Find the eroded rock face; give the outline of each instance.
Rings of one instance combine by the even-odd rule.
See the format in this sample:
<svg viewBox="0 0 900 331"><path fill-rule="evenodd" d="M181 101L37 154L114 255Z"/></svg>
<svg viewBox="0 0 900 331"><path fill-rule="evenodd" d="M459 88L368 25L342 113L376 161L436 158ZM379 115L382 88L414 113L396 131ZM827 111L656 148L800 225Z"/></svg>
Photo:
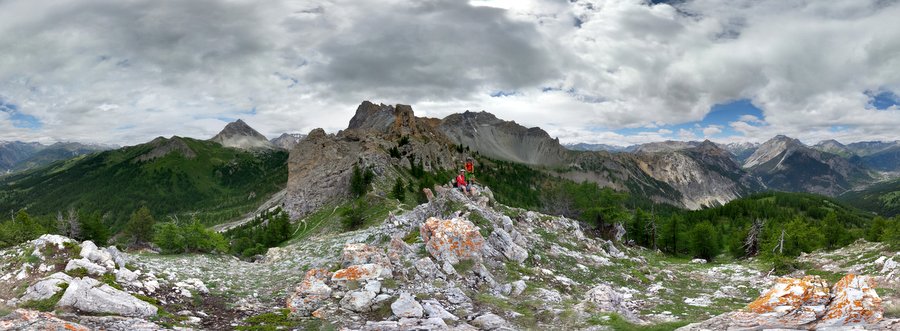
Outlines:
<svg viewBox="0 0 900 331"><path fill-rule="evenodd" d="M478 259L485 241L473 223L467 220L459 219L442 220L437 218L431 217L420 227L420 232L427 251L439 261L446 261L454 264L466 259Z"/></svg>
<svg viewBox="0 0 900 331"><path fill-rule="evenodd" d="M299 142L291 152L288 162L289 177L287 185L286 208L290 213L292 218L302 217L312 212L326 204L349 194L349 180L352 173L352 166L357 162L360 146L356 144L328 136L323 129L315 129L309 133L307 137Z"/></svg>
<svg viewBox="0 0 900 331"><path fill-rule="evenodd" d="M320 307L322 303L330 297L332 293L332 289L328 284L331 277L331 273L324 269L310 269L306 274L303 281L298 286L295 291L287 300L287 308L294 314L301 316L308 316L314 311Z"/></svg>

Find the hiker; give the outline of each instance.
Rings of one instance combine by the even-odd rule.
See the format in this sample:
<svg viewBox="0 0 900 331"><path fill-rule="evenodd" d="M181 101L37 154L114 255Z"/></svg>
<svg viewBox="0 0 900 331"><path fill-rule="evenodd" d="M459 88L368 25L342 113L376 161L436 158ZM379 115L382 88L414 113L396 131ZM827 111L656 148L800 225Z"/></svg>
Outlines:
<svg viewBox="0 0 900 331"><path fill-rule="evenodd" d="M468 194L468 190L466 186L465 171L465 170L460 169L459 174L456 178L455 182L455 186L459 188L462 192Z"/></svg>
<svg viewBox="0 0 900 331"><path fill-rule="evenodd" d="M465 172L466 170L465 176L466 184L467 182L466 190L469 194L474 195L475 193L475 189L474 184L475 180L474 171L474 161L470 156L465 163Z"/></svg>

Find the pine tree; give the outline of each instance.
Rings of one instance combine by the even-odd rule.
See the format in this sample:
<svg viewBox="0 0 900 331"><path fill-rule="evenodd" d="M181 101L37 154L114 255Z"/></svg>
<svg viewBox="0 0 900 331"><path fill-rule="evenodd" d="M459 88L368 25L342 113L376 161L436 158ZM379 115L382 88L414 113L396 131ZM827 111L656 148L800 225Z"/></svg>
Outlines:
<svg viewBox="0 0 900 331"><path fill-rule="evenodd" d="M849 234L845 228L838 222L838 216L834 211L830 211L823 220L823 227L824 237L826 241L826 247L829 249L834 249L845 242L849 236Z"/></svg>
<svg viewBox="0 0 900 331"><path fill-rule="evenodd" d="M718 255L720 250L717 237L717 232L714 226L710 222L706 221L694 226L691 232L691 252L696 257L705 259L710 261Z"/></svg>
<svg viewBox="0 0 900 331"><path fill-rule="evenodd" d="M394 185L392 189L392 196L399 201L402 202L405 200L405 193L406 189L405 189L403 181L399 178L397 178Z"/></svg>
<svg viewBox="0 0 900 331"><path fill-rule="evenodd" d="M154 226L156 222L147 206L143 206L132 214L128 224L126 226L126 234L130 236L135 244L149 243L153 238L153 234Z"/></svg>

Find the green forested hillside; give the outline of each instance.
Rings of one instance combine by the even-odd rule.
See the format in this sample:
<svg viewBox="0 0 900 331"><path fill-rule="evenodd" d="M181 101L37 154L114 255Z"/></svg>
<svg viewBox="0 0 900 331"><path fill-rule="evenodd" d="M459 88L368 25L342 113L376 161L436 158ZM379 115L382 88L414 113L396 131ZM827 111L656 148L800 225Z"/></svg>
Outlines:
<svg viewBox="0 0 900 331"><path fill-rule="evenodd" d="M839 199L853 206L885 216L891 216L900 215L900 179L879 183L860 191L850 191L840 196Z"/></svg>
<svg viewBox="0 0 900 331"><path fill-rule="evenodd" d="M7 213L25 208L32 215L53 215L70 209L101 213L104 223L118 231L132 213L142 206L148 207L159 220L168 216L195 217L207 225L229 220L255 208L270 195L284 187L287 177L286 161L288 154L282 151L266 151L254 153L222 146L217 143L187 138L175 137L169 139L158 138L148 143L57 162L45 167L4 178L0 182L0 212Z"/></svg>
<svg viewBox="0 0 900 331"><path fill-rule="evenodd" d="M546 213L574 218L601 229L612 223L622 223L627 231L625 239L637 245L659 249L670 254L712 258L726 252L735 257L754 255L790 257L822 248L836 248L866 236L871 226L872 215L825 196L805 193L770 192L756 194L734 200L722 206L693 211L680 209L664 204L655 204L640 196L598 187L592 183L576 183L524 165L481 159L479 180L491 188L499 202L512 206L540 210ZM747 244L752 232L755 239L749 248ZM782 244L782 229L785 238Z"/></svg>

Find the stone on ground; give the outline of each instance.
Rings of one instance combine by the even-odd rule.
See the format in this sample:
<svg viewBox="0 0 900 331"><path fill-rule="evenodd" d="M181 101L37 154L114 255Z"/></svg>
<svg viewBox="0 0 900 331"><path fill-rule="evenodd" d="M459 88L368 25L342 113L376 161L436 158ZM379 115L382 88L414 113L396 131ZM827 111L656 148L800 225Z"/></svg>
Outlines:
<svg viewBox="0 0 900 331"><path fill-rule="evenodd" d="M149 303L142 301L127 293L91 278L84 277L72 279L67 289L57 304L57 307L64 308L71 308L81 312L100 314L110 314L133 317L142 317L153 316L157 314L157 308Z"/></svg>

